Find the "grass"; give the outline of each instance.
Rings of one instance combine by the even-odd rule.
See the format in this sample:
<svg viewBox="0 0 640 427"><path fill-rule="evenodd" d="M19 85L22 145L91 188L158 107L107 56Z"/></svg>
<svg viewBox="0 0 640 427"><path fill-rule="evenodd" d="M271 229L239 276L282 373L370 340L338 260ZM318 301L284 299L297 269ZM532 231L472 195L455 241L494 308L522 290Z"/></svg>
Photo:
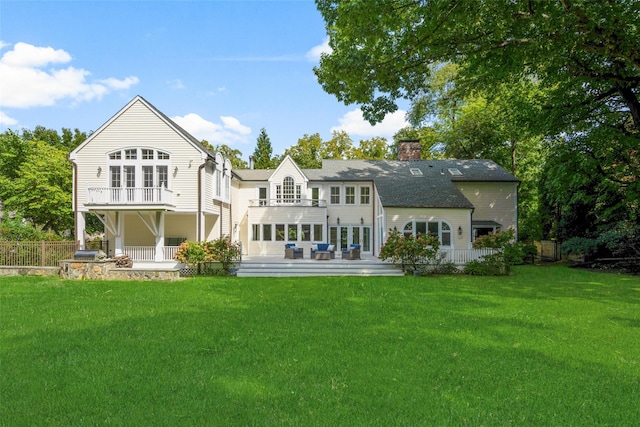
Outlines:
<svg viewBox="0 0 640 427"><path fill-rule="evenodd" d="M640 417L640 278L555 267L518 267L510 277L292 278L200 278L174 283L78 281L25 277L0 278L0 425L28 425L152 425L156 426L199 425L411 426L420 425L639 425Z"/></svg>

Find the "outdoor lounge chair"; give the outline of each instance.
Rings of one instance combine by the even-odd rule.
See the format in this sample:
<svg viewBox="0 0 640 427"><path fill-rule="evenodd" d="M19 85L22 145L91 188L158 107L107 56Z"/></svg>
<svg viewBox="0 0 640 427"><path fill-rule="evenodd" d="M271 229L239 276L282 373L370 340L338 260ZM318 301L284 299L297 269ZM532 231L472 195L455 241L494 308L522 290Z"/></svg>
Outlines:
<svg viewBox="0 0 640 427"><path fill-rule="evenodd" d="M353 260L359 260L360 258L360 245L358 244L351 244L353 245L349 245L346 249L342 251L342 259Z"/></svg>
<svg viewBox="0 0 640 427"><path fill-rule="evenodd" d="M299 259L303 258L303 249L301 248L297 248L295 244L285 244L285 259Z"/></svg>

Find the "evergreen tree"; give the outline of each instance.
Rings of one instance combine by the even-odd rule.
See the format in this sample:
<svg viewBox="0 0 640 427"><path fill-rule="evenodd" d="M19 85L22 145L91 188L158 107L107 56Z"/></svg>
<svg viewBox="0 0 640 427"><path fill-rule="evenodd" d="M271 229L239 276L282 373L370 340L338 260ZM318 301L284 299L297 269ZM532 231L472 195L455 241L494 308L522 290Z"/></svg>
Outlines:
<svg viewBox="0 0 640 427"><path fill-rule="evenodd" d="M275 165L274 159L272 157L272 147L271 142L264 127L262 128L259 135L257 139L257 145L255 150L253 154L254 162L254 169L272 169Z"/></svg>

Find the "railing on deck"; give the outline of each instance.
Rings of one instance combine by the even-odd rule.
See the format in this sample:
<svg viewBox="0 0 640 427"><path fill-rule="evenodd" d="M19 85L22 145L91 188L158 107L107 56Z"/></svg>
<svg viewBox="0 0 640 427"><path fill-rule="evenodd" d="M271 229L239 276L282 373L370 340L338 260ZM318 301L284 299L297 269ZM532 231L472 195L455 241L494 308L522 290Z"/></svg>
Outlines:
<svg viewBox="0 0 640 427"><path fill-rule="evenodd" d="M500 251L489 248L485 248L483 249L441 249L440 253L443 257L443 262L451 262L457 265L463 265L471 261L481 260L481 257L494 254Z"/></svg>
<svg viewBox="0 0 640 427"><path fill-rule="evenodd" d="M0 241L0 265L5 266L45 266L54 267L58 266L58 262L65 259L73 259L75 251L77 251L79 247L75 241Z"/></svg>
<svg viewBox="0 0 640 427"><path fill-rule="evenodd" d="M145 205L154 204L173 204L173 191L163 187L137 187L131 188L109 187L89 187L87 190L87 204L112 205L122 205L141 204Z"/></svg>
<svg viewBox="0 0 640 427"><path fill-rule="evenodd" d="M123 250L132 260L137 261L155 261L155 246L124 246ZM173 257L178 250L178 246L164 246L163 257L165 261L169 261L173 260Z"/></svg>
<svg viewBox="0 0 640 427"><path fill-rule="evenodd" d="M326 200L312 199L253 199L249 200L249 207L275 207L284 206L307 207L320 207L325 208L327 204Z"/></svg>

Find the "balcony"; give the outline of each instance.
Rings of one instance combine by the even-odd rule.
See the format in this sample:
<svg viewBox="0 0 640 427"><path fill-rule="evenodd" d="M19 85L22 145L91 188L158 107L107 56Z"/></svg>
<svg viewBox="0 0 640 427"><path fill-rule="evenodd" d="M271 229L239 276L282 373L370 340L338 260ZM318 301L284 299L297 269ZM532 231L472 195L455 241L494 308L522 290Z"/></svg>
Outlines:
<svg viewBox="0 0 640 427"><path fill-rule="evenodd" d="M173 205L173 191L163 187L145 187L141 188L133 187L124 188L106 187L89 187L87 190L87 205L114 206L152 206L163 205L161 206Z"/></svg>
<svg viewBox="0 0 640 427"><path fill-rule="evenodd" d="M249 206L252 207L315 207L326 208L327 206L326 200L312 199L253 199L249 201Z"/></svg>

